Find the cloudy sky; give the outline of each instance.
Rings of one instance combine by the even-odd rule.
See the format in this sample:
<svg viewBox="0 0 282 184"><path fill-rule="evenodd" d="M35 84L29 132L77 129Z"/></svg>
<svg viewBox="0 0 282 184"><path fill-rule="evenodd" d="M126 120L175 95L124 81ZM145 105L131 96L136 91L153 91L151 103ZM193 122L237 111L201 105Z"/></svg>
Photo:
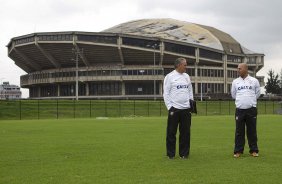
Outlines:
<svg viewBox="0 0 282 184"><path fill-rule="evenodd" d="M98 32L124 22L137 19L152 18L171 18L189 22L201 24L214 27L228 33L245 47L254 51L265 54L265 67L257 74L267 76L268 71L273 68L276 73L280 73L282 66L282 0L239 0L235 1L219 0L176 0L172 1L156 0L50 0L0 0L0 82L7 81L13 84L20 85L20 78L25 72L15 65L13 61L7 56L7 45L11 38L36 32L73 31L81 31ZM28 97L28 90L23 90L23 97Z"/></svg>

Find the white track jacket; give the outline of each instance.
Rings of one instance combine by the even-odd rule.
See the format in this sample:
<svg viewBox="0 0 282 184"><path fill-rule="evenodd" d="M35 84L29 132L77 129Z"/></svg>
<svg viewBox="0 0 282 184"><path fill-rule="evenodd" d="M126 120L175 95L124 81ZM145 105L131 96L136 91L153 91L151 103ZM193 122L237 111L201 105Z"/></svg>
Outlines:
<svg viewBox="0 0 282 184"><path fill-rule="evenodd" d="M231 94L235 101L236 108L243 109L248 109L252 107L256 107L257 103L257 98L259 98L260 94L260 87L259 83L257 79L248 75L244 80L242 77L236 78L238 79L233 80L231 90Z"/></svg>
<svg viewBox="0 0 282 184"><path fill-rule="evenodd" d="M163 96L165 104L168 110L173 106L174 107L178 109L185 109L190 108L189 99L193 99L193 90L191 81L189 75L186 73L180 73L175 70L174 70L165 76L164 81L164 91Z"/></svg>

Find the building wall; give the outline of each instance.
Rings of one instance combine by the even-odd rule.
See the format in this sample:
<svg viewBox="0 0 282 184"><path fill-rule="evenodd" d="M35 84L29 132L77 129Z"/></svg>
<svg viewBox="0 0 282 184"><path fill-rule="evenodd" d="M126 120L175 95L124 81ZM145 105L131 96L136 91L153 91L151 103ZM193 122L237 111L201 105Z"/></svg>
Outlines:
<svg viewBox="0 0 282 184"><path fill-rule="evenodd" d="M195 96L205 93L205 95L222 94L229 95L231 82L237 77L237 65L242 62L249 64L249 73L258 78L263 86L263 78L255 75L264 65L264 54L238 54L228 53L194 44L185 44L180 41L165 40L157 38L148 38L126 35L107 35L91 33L53 33L42 35L30 35L25 38L14 39L8 46L9 56L20 66L26 69L28 74L21 76L21 87L30 88L30 98L73 98L77 96L76 91L76 81L78 84L78 96L81 98L99 98L103 97L118 98L122 97L127 98L136 98L140 97L149 98L162 98L163 80L166 74L174 69L173 63L176 58L183 57L187 59L188 63L187 72L190 76L193 83Z"/></svg>
<svg viewBox="0 0 282 184"><path fill-rule="evenodd" d="M1 100L10 99L19 99L21 98L21 94L22 94L19 87L15 85L11 85L7 82L4 82L4 83L0 85L0 98Z"/></svg>

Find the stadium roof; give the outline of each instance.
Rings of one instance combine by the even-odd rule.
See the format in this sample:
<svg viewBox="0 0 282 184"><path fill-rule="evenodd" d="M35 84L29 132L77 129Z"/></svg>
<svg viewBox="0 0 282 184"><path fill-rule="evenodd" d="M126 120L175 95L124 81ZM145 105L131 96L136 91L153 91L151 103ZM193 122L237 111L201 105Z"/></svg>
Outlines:
<svg viewBox="0 0 282 184"><path fill-rule="evenodd" d="M181 56L185 57L189 55L191 59L189 61L193 64L196 60L195 51L194 46L204 50L209 50L216 54L217 60L221 60L221 54L225 54L241 56L257 54L262 55L264 54L255 53L243 47L233 38L228 34L212 27L170 19L145 19L132 21L118 25L100 32L49 32L35 33L12 38L8 45L8 55L15 63L18 66L28 73L31 72L53 69L73 68L75 65L73 48L83 50L78 62L78 67L100 67L97 65L107 65L111 66L124 64L125 65L133 65L142 63L144 65L152 65L152 58L156 57L155 60L160 61L164 65L170 65L177 57ZM164 45L161 52L160 42L163 41ZM213 63L216 65L221 65L221 63ZM152 45L157 45L154 49Z"/></svg>
<svg viewBox="0 0 282 184"><path fill-rule="evenodd" d="M105 30L102 32L118 33L129 34L148 37L157 37L170 40L183 42L205 46L214 49L224 51L227 53L244 54L255 54L255 53L249 50L245 53L243 49L237 41L228 34L217 29L212 27L172 19L142 19L140 20L136 20L120 24L111 28Z"/></svg>

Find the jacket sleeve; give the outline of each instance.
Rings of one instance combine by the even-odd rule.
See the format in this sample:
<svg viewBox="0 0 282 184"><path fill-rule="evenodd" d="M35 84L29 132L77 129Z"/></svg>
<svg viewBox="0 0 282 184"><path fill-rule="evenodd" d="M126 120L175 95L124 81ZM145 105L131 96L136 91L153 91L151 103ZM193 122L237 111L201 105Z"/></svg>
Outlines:
<svg viewBox="0 0 282 184"><path fill-rule="evenodd" d="M170 109L172 105L171 104L171 99L169 93L170 95L171 84L169 76L167 75L164 80L164 89L163 96L165 104L168 110Z"/></svg>
<svg viewBox="0 0 282 184"><path fill-rule="evenodd" d="M231 95L233 99L236 99L236 94L237 92L236 87L235 80L233 80L231 90Z"/></svg>
<svg viewBox="0 0 282 184"><path fill-rule="evenodd" d="M260 85L257 79L256 78L255 88L255 92L257 100L260 96Z"/></svg>
<svg viewBox="0 0 282 184"><path fill-rule="evenodd" d="M189 99L194 100L193 95L193 90L192 83L189 76L188 75L188 80L189 82L188 87Z"/></svg>

